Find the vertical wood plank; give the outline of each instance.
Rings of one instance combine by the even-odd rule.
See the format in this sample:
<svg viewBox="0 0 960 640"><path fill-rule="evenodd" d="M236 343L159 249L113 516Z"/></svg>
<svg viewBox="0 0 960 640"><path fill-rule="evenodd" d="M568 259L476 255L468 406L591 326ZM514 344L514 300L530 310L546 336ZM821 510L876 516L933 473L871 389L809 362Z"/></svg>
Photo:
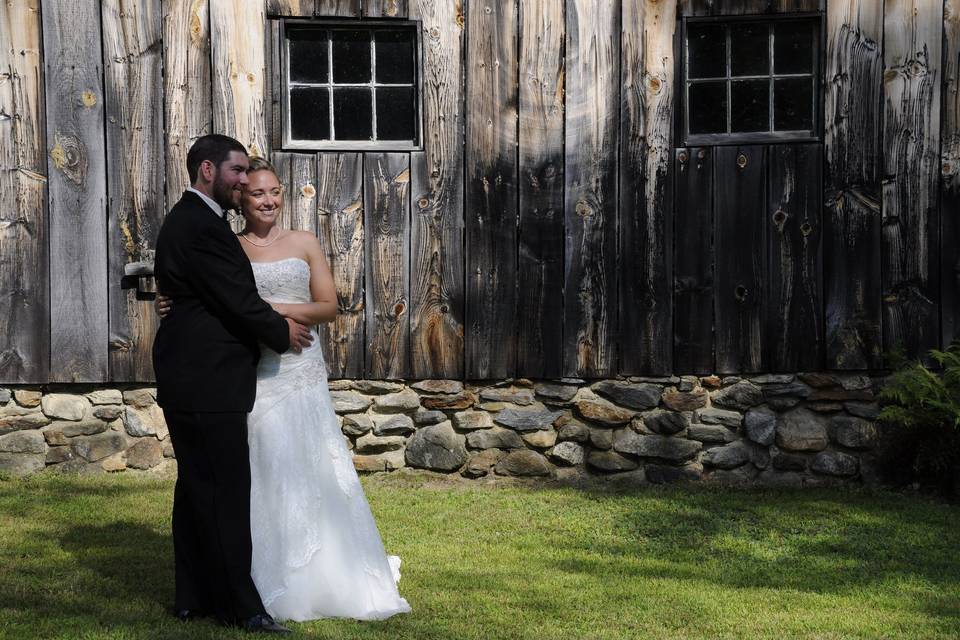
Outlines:
<svg viewBox="0 0 960 640"><path fill-rule="evenodd" d="M101 4L105 75L108 211L108 263L110 380L115 381L153 381L152 344L158 321L150 298L137 297L137 277L124 277L124 265L152 258L154 242L164 215L163 85L161 75L161 9L159 0L144 0L128 6L119 0L104 0Z"/></svg>
<svg viewBox="0 0 960 640"><path fill-rule="evenodd" d="M708 374L714 371L713 311L713 270L714 258L712 242L713 228L713 148L678 149L676 153L676 201L675 220L677 229L674 272L674 372L680 374Z"/></svg>
<svg viewBox="0 0 960 640"><path fill-rule="evenodd" d="M42 11L45 93L58 99L46 99L46 115L49 188L50 253L51 341L50 382L90 382L106 380L108 375L108 328L105 130L99 1L82 0L77 2L45 4Z"/></svg>
<svg viewBox="0 0 960 640"><path fill-rule="evenodd" d="M680 15L685 16L739 15L769 13L812 12L823 10L826 4L826 0L678 0ZM862 4L880 4L879 0L854 0Z"/></svg>
<svg viewBox="0 0 960 640"><path fill-rule="evenodd" d="M828 5L826 19L826 56L824 70L825 129L824 134L825 163L824 174L825 199L823 245L826 367L838 369L879 368L881 347L880 274L880 143L883 31L882 3L863 3L858 0L832 0Z"/></svg>
<svg viewBox="0 0 960 640"><path fill-rule="evenodd" d="M928 350L939 346L939 212L938 208L939 172L942 29L942 3L923 0L888 0L884 6L884 87L883 132L884 179L882 185L882 217L883 342L885 353L902 346L909 357L925 356Z"/></svg>
<svg viewBox="0 0 960 640"><path fill-rule="evenodd" d="M409 9L408 6L408 0L367 0L362 3L362 8L364 17L375 18L407 18Z"/></svg>
<svg viewBox="0 0 960 640"><path fill-rule="evenodd" d="M315 15L321 17L355 17L360 15L361 7L361 0L315 0L316 4L315 11Z"/></svg>
<svg viewBox="0 0 960 640"><path fill-rule="evenodd" d="M47 166L44 158L43 97L40 6L38 0L16 0L0 4L0 116L0 380L6 383L47 382L49 362L49 296L46 201L47 197Z"/></svg>
<svg viewBox="0 0 960 640"><path fill-rule="evenodd" d="M365 316L364 297L364 219L363 190L364 176L362 155L358 153L335 154L327 153L318 155L318 233L326 250L333 275L338 297L338 313L336 319L321 330L326 362L332 378L359 378L364 376L365 345L364 332Z"/></svg>
<svg viewBox="0 0 960 640"><path fill-rule="evenodd" d="M410 280L408 257L409 253L409 226L410 204L409 197L410 165L409 154L395 153L369 153L364 157L364 227L366 231L365 262L365 285L366 307L369 311L366 317L366 377L376 379L391 379L409 376L409 302Z"/></svg>
<svg viewBox="0 0 960 640"><path fill-rule="evenodd" d="M517 337L517 375L536 378L558 377L562 375L562 357L564 208L564 94L565 86L564 43L565 39L564 0L520 0L519 121L519 244L517 278L518 304Z"/></svg>
<svg viewBox="0 0 960 640"><path fill-rule="evenodd" d="M941 344L945 347L955 340L960 340L960 0L944 0L944 108L942 113L941 176L941 229L940 244L942 252L941 259Z"/></svg>
<svg viewBox="0 0 960 640"><path fill-rule="evenodd" d="M667 374L672 372L672 233L673 187L671 170L673 159L674 35L676 25L675 2L623 2L621 75L622 79L620 164L619 315L620 336L631 336L621 351L618 374Z"/></svg>
<svg viewBox="0 0 960 640"><path fill-rule="evenodd" d="M316 10L316 0L266 0L266 13L268 16L285 17L309 17L313 16Z"/></svg>
<svg viewBox="0 0 960 640"><path fill-rule="evenodd" d="M190 186L186 163L186 155L195 140L212 132L212 114L209 9L208 0L163 0L163 60L166 198L166 209L177 202L186 188Z"/></svg>
<svg viewBox="0 0 960 640"><path fill-rule="evenodd" d="M411 222L411 286L410 311L411 367L413 377L461 378L463 374L464 330L463 197L463 137L464 133L463 76L463 0L417 0L411 7L411 17L421 21L423 45L423 70L422 94L424 129L424 152L411 154L413 216Z"/></svg>
<svg viewBox="0 0 960 640"><path fill-rule="evenodd" d="M514 1L469 3L466 100L467 104L465 161L466 165L465 203L466 211L466 311L465 366L467 379L486 379L512 377L516 371L517 179L518 70L516 21L517 5Z"/></svg>
<svg viewBox="0 0 960 640"><path fill-rule="evenodd" d="M564 368L567 375L592 378L612 376L616 369L617 249L617 145L619 125L619 102L620 2L598 4L587 0L566 0L567 22L566 44L568 81L567 88L565 150L566 163L565 222Z"/></svg>
<svg viewBox="0 0 960 640"><path fill-rule="evenodd" d="M820 247L821 224L820 217L822 147L817 145L771 145L768 151L769 171L767 217L769 265L765 290L767 312L765 340L768 350L766 362L769 370L789 372L823 370L821 270Z"/></svg>
<svg viewBox="0 0 960 640"><path fill-rule="evenodd" d="M766 262L765 239L765 184L766 148L761 146L730 146L716 148L714 153L715 201L715 225L714 229L716 274L714 295L715 311L716 370L720 373L747 373L763 371L763 273Z"/></svg>
<svg viewBox="0 0 960 640"><path fill-rule="evenodd" d="M245 145L250 155L262 157L267 153L267 124L265 112L265 7L263 2L235 2L231 0L210 0L210 10L213 92L213 131L232 136Z"/></svg>
<svg viewBox="0 0 960 640"><path fill-rule="evenodd" d="M308 231L317 235L317 193L316 156L312 154L279 152L272 152L271 161L277 171L283 190L283 209L277 224L282 228Z"/></svg>

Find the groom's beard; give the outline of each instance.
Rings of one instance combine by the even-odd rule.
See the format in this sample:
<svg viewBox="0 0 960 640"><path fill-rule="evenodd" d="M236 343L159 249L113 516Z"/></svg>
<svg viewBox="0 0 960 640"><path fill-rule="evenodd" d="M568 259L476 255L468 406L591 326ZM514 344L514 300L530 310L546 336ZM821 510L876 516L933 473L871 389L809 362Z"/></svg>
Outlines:
<svg viewBox="0 0 960 640"><path fill-rule="evenodd" d="M239 192L233 190L233 188L220 178L219 173L213 180L212 189L213 200L225 210L238 209L239 205Z"/></svg>

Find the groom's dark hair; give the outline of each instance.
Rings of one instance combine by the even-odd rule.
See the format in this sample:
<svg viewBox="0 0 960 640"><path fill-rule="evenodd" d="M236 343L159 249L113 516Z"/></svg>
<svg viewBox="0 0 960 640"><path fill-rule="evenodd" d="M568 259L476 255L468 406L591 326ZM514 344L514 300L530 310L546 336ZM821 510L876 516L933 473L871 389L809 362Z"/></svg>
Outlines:
<svg viewBox="0 0 960 640"><path fill-rule="evenodd" d="M218 134L208 134L197 139L188 151L187 158L187 166L190 183L194 185L198 176L199 168L203 161L208 160L217 166L227 159L231 151L237 151L246 154L246 149L239 141L229 136Z"/></svg>

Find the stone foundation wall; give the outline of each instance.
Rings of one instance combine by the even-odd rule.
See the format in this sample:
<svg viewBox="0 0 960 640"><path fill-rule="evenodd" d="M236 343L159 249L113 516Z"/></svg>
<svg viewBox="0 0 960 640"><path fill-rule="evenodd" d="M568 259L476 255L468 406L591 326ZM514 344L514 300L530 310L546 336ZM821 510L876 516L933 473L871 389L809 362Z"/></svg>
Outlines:
<svg viewBox="0 0 960 640"><path fill-rule="evenodd" d="M408 466L471 478L510 476L561 478L608 476L655 483L686 479L747 483L803 485L828 481L871 482L875 479L873 450L878 439L876 394L883 379L867 375L808 374L743 377L702 377L636 378L591 382L569 379L550 381L513 380L483 385L431 379L408 384L367 380L330 382L331 392L340 425L360 471L390 471ZM175 456L153 388L80 388L61 385L56 388L0 388L0 473L19 476L47 469L68 472L97 472L152 469L171 465Z"/></svg>

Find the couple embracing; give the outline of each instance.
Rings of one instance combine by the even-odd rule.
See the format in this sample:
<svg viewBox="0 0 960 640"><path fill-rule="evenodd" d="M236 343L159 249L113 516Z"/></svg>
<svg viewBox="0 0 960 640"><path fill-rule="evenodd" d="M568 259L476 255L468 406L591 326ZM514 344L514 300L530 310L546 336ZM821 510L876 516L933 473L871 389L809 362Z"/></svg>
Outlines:
<svg viewBox="0 0 960 640"><path fill-rule="evenodd" d="M332 320L336 313L336 288L319 242L311 233L281 229L276 223L284 196L275 170L264 160L249 158L243 145L228 136L208 135L196 140L186 159L191 185L165 218L156 245L155 273L161 295L157 306L162 318L153 349L158 398L168 425L178 465L173 512L176 593L173 612L182 620L207 616L257 632L288 632L273 619L299 621L329 617L379 620L411 609L398 592L399 558L387 557L333 410L320 343L311 325ZM242 212L247 224L241 234L233 234L225 214L230 208Z"/></svg>

